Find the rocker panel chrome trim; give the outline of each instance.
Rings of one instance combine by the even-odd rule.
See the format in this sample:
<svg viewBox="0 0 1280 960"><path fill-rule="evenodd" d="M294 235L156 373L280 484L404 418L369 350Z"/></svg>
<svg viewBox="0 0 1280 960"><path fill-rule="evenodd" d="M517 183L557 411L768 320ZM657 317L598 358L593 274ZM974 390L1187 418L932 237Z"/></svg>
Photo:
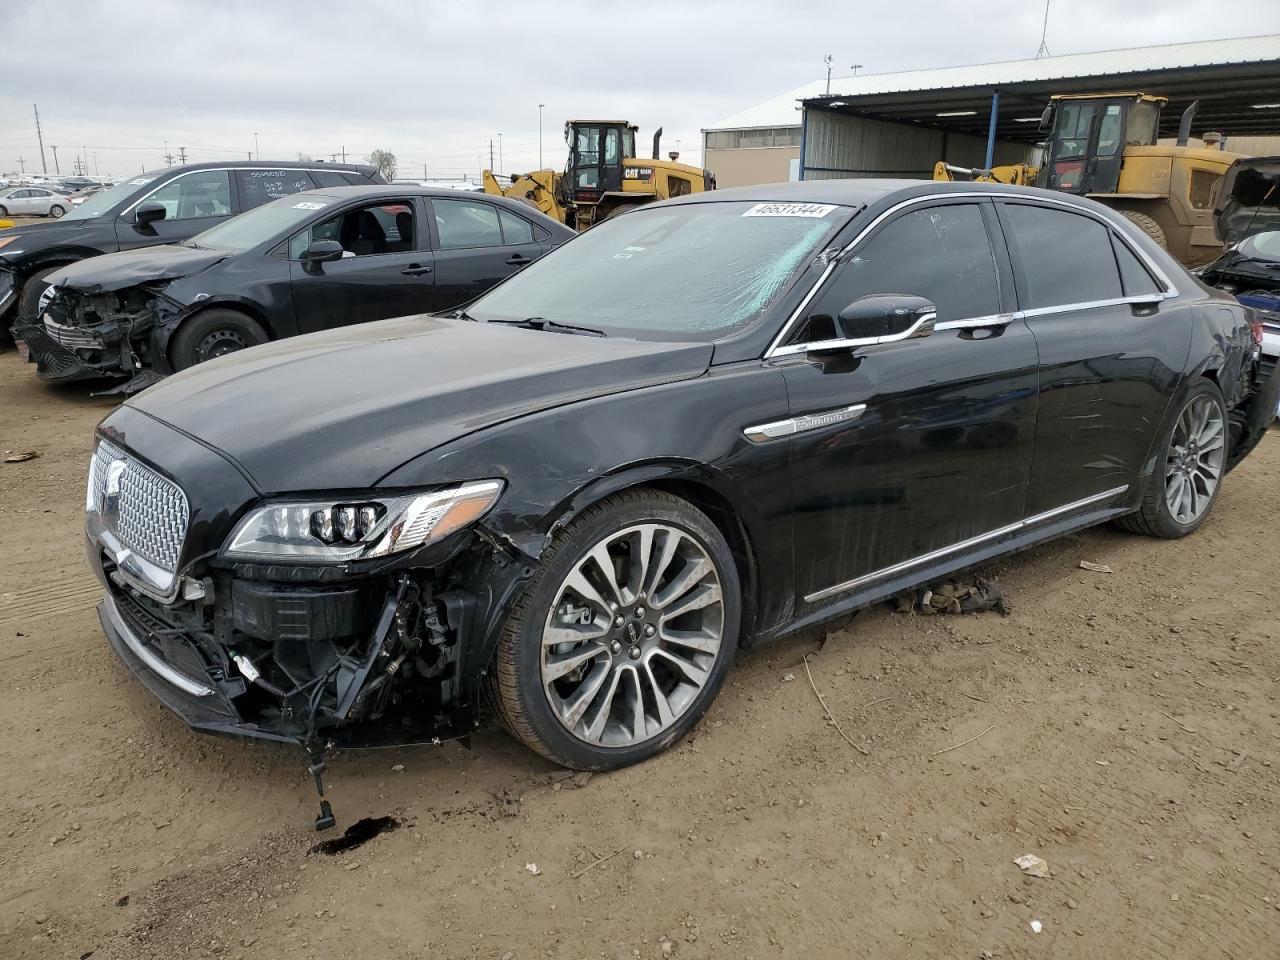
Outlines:
<svg viewBox="0 0 1280 960"><path fill-rule="evenodd" d="M904 572L914 567L1016 532L1069 512L1119 496L1130 488L1127 484L1058 507L966 540L823 589L804 597L805 603L812 603L881 579Z"/></svg>

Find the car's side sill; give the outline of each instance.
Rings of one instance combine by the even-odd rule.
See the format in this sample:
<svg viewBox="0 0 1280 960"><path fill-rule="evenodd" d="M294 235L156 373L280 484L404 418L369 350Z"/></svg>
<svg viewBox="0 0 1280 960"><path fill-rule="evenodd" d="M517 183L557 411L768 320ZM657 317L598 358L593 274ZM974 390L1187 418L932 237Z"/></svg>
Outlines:
<svg viewBox="0 0 1280 960"><path fill-rule="evenodd" d="M1052 509L1022 520L977 536L828 587L804 597L805 603L815 603L839 594L852 591L877 581L889 579L912 569L979 546L984 543L1045 523L1059 516L1119 497L1129 488L1127 484Z"/></svg>

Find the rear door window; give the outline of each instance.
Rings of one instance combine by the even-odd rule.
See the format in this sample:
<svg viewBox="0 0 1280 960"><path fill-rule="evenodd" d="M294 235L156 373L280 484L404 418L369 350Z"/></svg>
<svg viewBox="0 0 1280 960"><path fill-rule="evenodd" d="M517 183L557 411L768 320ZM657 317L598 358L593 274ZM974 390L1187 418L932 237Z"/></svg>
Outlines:
<svg viewBox="0 0 1280 960"><path fill-rule="evenodd" d="M433 199L431 202L440 239L440 249L453 249L502 246L504 241L497 210L492 204L477 201L463 200Z"/></svg>
<svg viewBox="0 0 1280 960"><path fill-rule="evenodd" d="M504 242L508 245L528 243L533 242L534 236L532 224L520 217L505 210L499 209L499 215Z"/></svg>
<svg viewBox="0 0 1280 960"><path fill-rule="evenodd" d="M937 322L997 315L1000 311L1000 297L995 260L980 206L975 203L930 206L905 213L888 223L854 251L819 297L801 340L813 341L837 338L834 318L855 299L874 294L907 294L925 297L937 307Z"/></svg>
<svg viewBox="0 0 1280 960"><path fill-rule="evenodd" d="M1123 297L1118 265L1110 242L1110 230L1100 222L1088 216L1046 206L1004 202L1001 215L1007 227L1009 245L1019 266L1019 304L1022 309L1048 308Z"/></svg>
<svg viewBox="0 0 1280 960"><path fill-rule="evenodd" d="M243 169L236 171L245 210L251 209L273 200L296 193L313 189L317 186L308 171L295 169Z"/></svg>

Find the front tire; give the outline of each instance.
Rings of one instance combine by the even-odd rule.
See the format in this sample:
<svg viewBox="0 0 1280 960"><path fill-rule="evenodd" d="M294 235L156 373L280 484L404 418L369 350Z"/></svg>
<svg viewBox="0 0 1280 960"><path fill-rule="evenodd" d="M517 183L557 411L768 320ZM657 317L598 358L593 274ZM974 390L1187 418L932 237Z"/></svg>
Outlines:
<svg viewBox="0 0 1280 960"><path fill-rule="evenodd" d="M1183 537L1198 529L1207 518L1217 497L1225 471L1228 430L1225 405L1220 389L1210 380L1200 377L1173 422L1163 443L1155 472L1148 479L1139 511L1117 521L1121 527L1132 532L1168 539Z"/></svg>
<svg viewBox="0 0 1280 960"><path fill-rule="evenodd" d="M542 556L539 568L516 602L499 642L489 682L490 699L506 727L532 750L565 767L588 770L616 769L657 755L692 728L716 696L737 650L740 615L740 583L730 547L713 521L686 501L659 490L640 489L621 493L586 510L563 530Z"/></svg>
<svg viewBox="0 0 1280 960"><path fill-rule="evenodd" d="M7 208L0 204L0 217L8 217L8 212Z"/></svg>
<svg viewBox="0 0 1280 960"><path fill-rule="evenodd" d="M184 322L173 339L170 356L174 370L181 370L226 354L267 342L269 337L264 328L254 319L236 310L213 308L200 313Z"/></svg>

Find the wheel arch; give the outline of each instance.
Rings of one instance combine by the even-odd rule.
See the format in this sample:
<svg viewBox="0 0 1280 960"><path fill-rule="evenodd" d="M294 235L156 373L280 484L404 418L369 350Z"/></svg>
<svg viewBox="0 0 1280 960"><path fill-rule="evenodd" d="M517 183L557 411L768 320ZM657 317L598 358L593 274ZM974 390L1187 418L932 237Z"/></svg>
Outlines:
<svg viewBox="0 0 1280 960"><path fill-rule="evenodd" d="M703 464L685 460L660 460L635 465L601 476L580 487L550 513L554 518L548 529L548 540L560 529L587 508L618 493L645 487L667 492L684 500L706 514L725 538L733 555L741 586L742 617L739 638L739 646L749 646L749 638L753 635L758 607L759 575L760 564L751 527L744 513L726 492L729 484Z"/></svg>
<svg viewBox="0 0 1280 960"><path fill-rule="evenodd" d="M266 314L255 303L233 296L221 296L201 301L193 307L181 312L174 322L157 327L154 348L158 355L162 356L171 369L175 369L171 353L172 343L178 332L185 324L212 309L227 309L239 312L259 323L267 333L270 340L278 339L277 333Z"/></svg>

